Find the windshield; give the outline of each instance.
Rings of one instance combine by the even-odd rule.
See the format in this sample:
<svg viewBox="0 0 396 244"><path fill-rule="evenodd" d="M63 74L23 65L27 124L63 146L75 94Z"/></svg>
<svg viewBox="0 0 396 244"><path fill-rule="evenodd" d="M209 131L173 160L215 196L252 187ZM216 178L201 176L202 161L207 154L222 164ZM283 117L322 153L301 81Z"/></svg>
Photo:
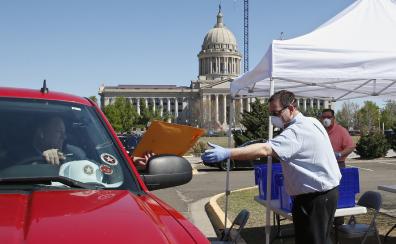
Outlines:
<svg viewBox="0 0 396 244"><path fill-rule="evenodd" d="M52 184L58 186L73 186L77 184L68 185L67 182L79 182L89 184L103 188L124 188L137 190L136 181L128 168L126 160L121 154L109 133L93 107L78 104L54 101L19 99L0 99L0 181L6 179L9 185L14 178L17 184L21 178L25 178L24 183L29 182L25 179L30 179L34 182L38 182L36 178L52 179ZM74 181L61 180L67 178Z"/></svg>

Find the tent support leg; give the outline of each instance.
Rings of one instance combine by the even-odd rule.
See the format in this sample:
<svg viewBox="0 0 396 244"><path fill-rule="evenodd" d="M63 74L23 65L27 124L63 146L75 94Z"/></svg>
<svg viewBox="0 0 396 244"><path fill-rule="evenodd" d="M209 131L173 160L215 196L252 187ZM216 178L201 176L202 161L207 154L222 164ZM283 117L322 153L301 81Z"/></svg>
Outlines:
<svg viewBox="0 0 396 244"><path fill-rule="evenodd" d="M267 179L266 200L268 204L267 203L266 214L266 225L265 229L266 237L266 243L270 243L271 224L270 220L270 216L271 212L270 209L271 195L272 165L272 156L268 156L267 165ZM270 117L269 118L268 139L272 139L273 137L273 125L272 125ZM272 77L271 76L270 83L270 98L274 93L274 81Z"/></svg>
<svg viewBox="0 0 396 244"><path fill-rule="evenodd" d="M235 109L233 105L234 98L231 96L230 95L229 114L229 119L228 138L228 148L231 148L232 128L234 127L234 113ZM227 227L227 223L228 203L228 196L230 195L229 184L229 179L230 163L230 159L228 159L227 162L226 182L225 197L226 195L225 204L225 222L224 220L225 226L225 230Z"/></svg>

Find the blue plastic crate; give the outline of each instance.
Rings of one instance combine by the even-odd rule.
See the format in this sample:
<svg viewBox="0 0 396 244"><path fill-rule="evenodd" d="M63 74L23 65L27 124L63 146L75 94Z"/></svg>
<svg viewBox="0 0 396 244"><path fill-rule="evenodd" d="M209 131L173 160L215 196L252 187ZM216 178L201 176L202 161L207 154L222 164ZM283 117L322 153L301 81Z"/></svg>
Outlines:
<svg viewBox="0 0 396 244"><path fill-rule="evenodd" d="M341 172L342 176L339 187L339 193L338 208L344 208L351 207L355 206L355 195L360 192L359 177L359 173L358 168L341 168Z"/></svg>
<svg viewBox="0 0 396 244"><path fill-rule="evenodd" d="M280 208L282 209L290 212L292 208L292 202L290 197L287 193L284 186L284 182L283 175L281 174L277 174L273 177L275 177L276 187L277 185L280 196L279 198L280 200Z"/></svg>
<svg viewBox="0 0 396 244"><path fill-rule="evenodd" d="M355 206L355 195L360 192L359 177L359 172L357 168L341 168L342 179L341 179L339 187L339 198L337 208L346 208ZM279 200L280 198L280 207L284 210L291 211L292 207L292 202L290 197L285 190L283 182L283 174L276 174L274 177L278 190L277 190L280 195Z"/></svg>
<svg viewBox="0 0 396 244"><path fill-rule="evenodd" d="M255 182L259 187L259 197L262 199L266 199L267 181L267 164L257 164L259 165L255 165ZM279 195L278 188L275 183L274 180L274 175L282 172L282 169L280 163L274 163L276 164L272 164L272 174L271 195L271 199L279 199Z"/></svg>

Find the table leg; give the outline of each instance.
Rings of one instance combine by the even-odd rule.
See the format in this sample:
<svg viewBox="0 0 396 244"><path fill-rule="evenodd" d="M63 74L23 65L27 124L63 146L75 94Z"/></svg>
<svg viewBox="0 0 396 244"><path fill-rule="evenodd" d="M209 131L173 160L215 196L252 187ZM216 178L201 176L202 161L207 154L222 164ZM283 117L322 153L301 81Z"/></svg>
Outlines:
<svg viewBox="0 0 396 244"><path fill-rule="evenodd" d="M384 243L386 243L386 241L388 237L388 236L395 227L396 229L396 223L386 234L384 238Z"/></svg>
<svg viewBox="0 0 396 244"><path fill-rule="evenodd" d="M274 212L273 213L273 219L274 227L276 224L277 231L276 229L276 234L272 240L271 239L270 243L274 243L272 242L276 240L276 239L281 238L280 233L280 216Z"/></svg>

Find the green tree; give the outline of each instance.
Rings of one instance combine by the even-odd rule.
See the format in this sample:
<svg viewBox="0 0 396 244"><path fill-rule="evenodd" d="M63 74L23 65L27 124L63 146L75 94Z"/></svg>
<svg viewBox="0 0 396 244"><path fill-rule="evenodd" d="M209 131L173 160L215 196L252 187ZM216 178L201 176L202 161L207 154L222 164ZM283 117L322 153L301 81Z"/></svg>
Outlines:
<svg viewBox="0 0 396 244"><path fill-rule="evenodd" d="M392 129L395 125L396 127L396 101L394 100L388 100L384 108L381 112L381 127L383 122L384 126L384 128L387 129Z"/></svg>
<svg viewBox="0 0 396 244"><path fill-rule="evenodd" d="M241 118L240 123L247 129L240 131L232 131L233 135L235 144L237 147L247 141L255 139L263 139L261 138L267 139L268 137L269 116L268 107L268 103L261 103L257 98L251 105L251 112L245 111L241 114Z"/></svg>
<svg viewBox="0 0 396 244"><path fill-rule="evenodd" d="M347 101L342 104L342 106L341 110L336 113L336 119L339 124L348 129L356 129L357 127L357 121L358 121L357 117L357 113L359 109L359 105L356 103L352 103L354 102Z"/></svg>
<svg viewBox="0 0 396 244"><path fill-rule="evenodd" d="M319 119L320 116L322 112L322 110L317 108L308 108L304 111L301 112L306 116L311 117L313 117Z"/></svg>
<svg viewBox="0 0 396 244"><path fill-rule="evenodd" d="M97 103L97 97L95 96L90 96L89 99L90 99L96 103Z"/></svg>
<svg viewBox="0 0 396 244"><path fill-rule="evenodd" d="M107 105L104 109L104 113L113 127L117 132L129 132L134 125L136 124L138 117L136 110L128 100L124 97L116 97L114 104Z"/></svg>
<svg viewBox="0 0 396 244"><path fill-rule="evenodd" d="M160 110L164 108L160 107L156 107L155 112L152 105L151 107L150 105L146 107L144 100L142 99L140 102L140 115L137 120L137 124L141 127L143 127L147 126L148 122L152 121L153 120L158 120L167 121L170 117L171 119L171 115L166 112L163 112L163 115L161 116Z"/></svg>
<svg viewBox="0 0 396 244"><path fill-rule="evenodd" d="M388 151L390 147L384 135L381 133L377 131L370 131L369 133L362 136L357 144L356 149L356 153L362 158L366 159L370 159L382 157L386 156L387 152Z"/></svg>
<svg viewBox="0 0 396 244"><path fill-rule="evenodd" d="M377 130L379 129L380 117L380 110L379 108L374 102L370 101L365 101L363 107L357 112L358 126L363 134L366 134L371 131Z"/></svg>

